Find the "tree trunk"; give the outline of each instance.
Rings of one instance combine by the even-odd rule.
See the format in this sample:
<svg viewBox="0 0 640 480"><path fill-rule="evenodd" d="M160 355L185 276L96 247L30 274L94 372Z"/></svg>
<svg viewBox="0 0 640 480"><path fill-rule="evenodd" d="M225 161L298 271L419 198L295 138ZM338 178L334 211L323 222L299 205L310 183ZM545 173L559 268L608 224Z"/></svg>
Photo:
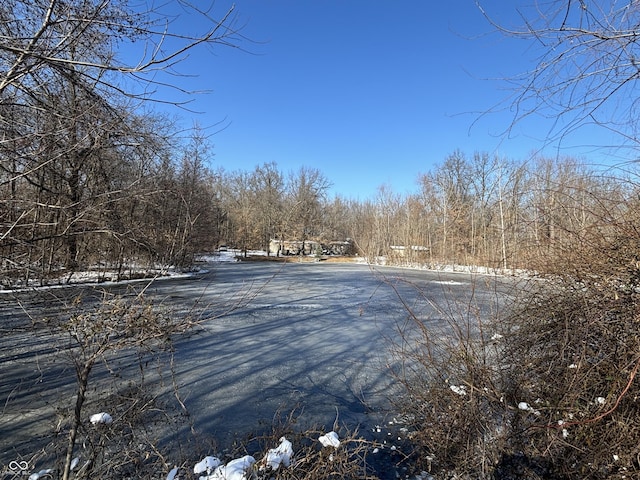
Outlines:
<svg viewBox="0 0 640 480"><path fill-rule="evenodd" d="M89 358L78 375L78 388L74 414L73 424L69 434L69 438L65 460L63 475L63 480L69 480L70 470L75 445L79 428L82 422L82 407L85 401L89 375L93 365L93 360Z"/></svg>

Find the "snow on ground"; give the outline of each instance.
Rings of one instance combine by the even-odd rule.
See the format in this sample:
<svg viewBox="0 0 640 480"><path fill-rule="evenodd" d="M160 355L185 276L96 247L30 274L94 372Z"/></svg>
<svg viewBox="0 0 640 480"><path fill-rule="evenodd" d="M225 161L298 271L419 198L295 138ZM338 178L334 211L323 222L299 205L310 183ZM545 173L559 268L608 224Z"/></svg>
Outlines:
<svg viewBox="0 0 640 480"><path fill-rule="evenodd" d="M242 457L232 460L225 465L220 461L218 457L210 456L204 457L200 462L196 463L193 469L194 474L205 474L199 477L199 480L245 480L249 478L254 478L251 471L256 463L255 458L249 454ZM290 467L294 453L292 443L284 437L279 438L280 444L275 448L268 450L265 456L260 463L260 470L265 470L269 473L277 470L281 467L286 468ZM321 436L318 440L323 446L337 448L341 445L337 434L333 431ZM167 480L175 480L179 470L177 466L169 471L167 476Z"/></svg>
<svg viewBox="0 0 640 480"><path fill-rule="evenodd" d="M116 272L97 266L88 270L75 272L51 280L51 284L42 286L38 280L31 281L28 285L18 285L13 288L0 289L0 293L8 293L33 288L61 288L71 285L94 284L99 283L105 286L138 282L148 282L154 280L169 278L184 278L208 272L208 270L196 267L188 270L184 270L171 266L159 266L154 268L140 267L133 265L128 265L123 271L122 275L124 279L117 281L112 279L117 276ZM196 263L212 263L235 262L240 254L239 249L200 255L196 257ZM249 251L249 255L265 255L263 251ZM134 277L128 280L125 276Z"/></svg>
<svg viewBox="0 0 640 480"><path fill-rule="evenodd" d="M321 436L320 436L318 440L323 446L328 447L330 446L336 448L340 447L340 441L337 433L333 431Z"/></svg>
<svg viewBox="0 0 640 480"><path fill-rule="evenodd" d="M199 262L216 263L238 262L237 256L241 255L241 252L238 250L228 250L207 254L202 254L197 256L196 259ZM261 251L251 251L247 254L256 255L264 255L265 253Z"/></svg>
<svg viewBox="0 0 640 480"><path fill-rule="evenodd" d="M111 424L113 421L112 416L105 412L100 412L102 413L93 414L90 418L90 422L95 425L100 424Z"/></svg>
<svg viewBox="0 0 640 480"><path fill-rule="evenodd" d="M193 467L194 474L203 474L198 480L245 480L249 478L254 478L251 471L256 463L255 458L249 454L242 457L232 460L225 465L215 456L206 456ZM281 466L288 469L291 465L294 453L292 443L284 437L279 438L280 444L275 448L268 450L265 456L260 462L260 470L271 472L278 470ZM338 434L333 431L319 437L318 441L325 447L339 448L340 444ZM166 480L175 480L179 471L179 467L174 467L169 471Z"/></svg>
<svg viewBox="0 0 640 480"><path fill-rule="evenodd" d="M0 294L7 293L13 293L34 288L63 288L70 285L97 284L108 286L139 282L147 282L169 278L184 278L209 272L205 269L195 268L188 271L181 270L171 266L152 268L140 268L133 265L125 267L126 275L137 278L130 279L112 280L117 274L107 269L98 267L85 271L74 272L59 278L51 280L50 284L42 285L39 280L34 280L26 284L16 284L3 288L0 284ZM522 276L532 273L522 270L494 268L474 265L442 264L437 265L413 263L394 264L389 262L387 257L381 256L372 260L366 257L357 256L350 258L353 263L421 270L437 271L447 273L459 273L489 275L517 275ZM196 256L196 263L205 263L209 264L237 262L242 259L243 251L236 249L230 249ZM247 250L247 256L266 256L266 252L262 250Z"/></svg>
<svg viewBox="0 0 640 480"><path fill-rule="evenodd" d="M221 465L216 468L211 475L201 476L200 475L199 480L245 480L251 477L250 470L255 463L255 458L249 455L245 455L245 456L231 461L225 465Z"/></svg>
<svg viewBox="0 0 640 480"><path fill-rule="evenodd" d="M531 274L531 272L521 269L499 268L477 265L449 264L436 264L428 263L408 262L396 263L390 262L388 258L384 256L380 256L373 259L362 257L354 257L354 262L368 264L378 266L389 266L399 268L406 268L410 269L436 271L446 273L459 273L489 275L522 275Z"/></svg>
<svg viewBox="0 0 640 480"><path fill-rule="evenodd" d="M106 286L120 285L131 283L149 282L169 278L186 278L203 272L196 270L186 272L171 268L166 269L140 269L138 275L133 279L111 280L109 276L105 277L105 271L89 271L75 272L72 274L52 280L48 284L42 285L40 281L31 281L27 284L21 283L3 288L0 284L0 294L13 293L34 289L52 289L63 288L73 285L79 285L98 284ZM109 277L109 281L104 279Z"/></svg>
<svg viewBox="0 0 640 480"><path fill-rule="evenodd" d="M268 469L275 471L282 465L284 467L289 467L293 453L292 443L282 436L279 440L281 442L277 448L269 450L264 460L264 466Z"/></svg>
<svg viewBox="0 0 640 480"><path fill-rule="evenodd" d="M222 464L221 460L214 456L206 456L199 462L194 466L193 472L196 474L206 473L208 475L210 474Z"/></svg>

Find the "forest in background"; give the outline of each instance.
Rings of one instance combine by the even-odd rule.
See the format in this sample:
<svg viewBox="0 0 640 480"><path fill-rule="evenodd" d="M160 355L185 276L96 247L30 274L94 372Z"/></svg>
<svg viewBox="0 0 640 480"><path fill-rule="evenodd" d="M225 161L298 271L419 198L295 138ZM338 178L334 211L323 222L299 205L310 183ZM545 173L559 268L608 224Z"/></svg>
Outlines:
<svg viewBox="0 0 640 480"><path fill-rule="evenodd" d="M0 281L3 287L64 281L72 272L90 269L109 271L110 278L126 278L132 268L190 267L197 253L208 252L223 244L243 250L268 248L270 239L326 242L352 240L358 254L372 261L383 255L404 263L480 265L500 269L527 269L544 272L554 268L550 258L567 258L596 231L606 235L636 207L637 188L634 173L623 168L603 170L589 165L589 159L533 157L529 159L506 159L486 153L454 151L445 159L425 159L425 165L440 161L435 166L418 173L416 193L397 193L382 185L374 199L357 199L329 194L331 183L325 172L311 166L302 166L296 171L282 172L274 162L259 164L251 171L226 171L215 166L211 135L197 124L186 133L175 120L157 112L155 95L158 88L175 88L155 78L157 71L170 68L179 86L178 57L193 48L235 45L241 37L233 28L233 8L216 20L206 17L209 29L189 36L165 30L166 16L159 10L140 11L123 2L94 4L72 0L34 3L13 0L0 8L0 64L4 66L0 79ZM182 8L201 18L203 13L185 3ZM120 49L128 50L129 62L119 56Z"/></svg>
<svg viewBox="0 0 640 480"><path fill-rule="evenodd" d="M64 129L59 121L49 135L38 133L45 127L37 124L29 135L43 138L25 145L18 156L16 142L3 142L2 180L0 221L3 227L0 248L4 287L37 282L57 282L77 270L99 269L125 279L130 268L191 267L198 253L211 252L222 244L243 250L268 250L270 239L322 242L352 240L358 254L374 262L381 255L393 262L436 266L446 264L478 265L498 269L527 269L545 273L554 267L549 257L565 258L595 232L604 233L636 207L637 188L631 172L620 169L604 173L574 158L536 158L526 161L509 160L483 153L469 155L457 150L430 170L418 176L416 193L399 194L382 185L374 199L356 200L341 195L329 196L330 180L318 169L303 166L298 171L282 172L274 162L257 165L253 171L230 171L211 169L213 149L203 130L197 127L176 147L166 140L171 136L156 117L136 118L136 135L126 129L122 121L94 118L98 108L80 112Z"/></svg>
<svg viewBox="0 0 640 480"><path fill-rule="evenodd" d="M375 198L359 200L329 195L330 182L322 171L308 166L283 174L274 163L265 163L248 172L215 170L207 132L197 127L185 138L174 122L153 112L154 92L169 87L155 76L166 69L176 73L181 54L199 46L233 45L237 39L231 10L216 20L189 2L177 1L184 10L207 20L208 29L188 36L167 31L166 15L125 1L8 0L0 4L0 281L3 287L63 281L72 272L98 267L124 277L129 267L190 266L198 252L211 251L222 243L244 250L265 247L270 238L326 241L352 239L361 254L371 259L406 249L395 261L428 265L463 264L549 273L548 282L529 281L513 292L509 314L486 318L470 304L442 309L442 320L454 334L446 339L425 327L421 317L406 304L408 317L419 336L408 334L398 350L404 368L396 380L405 387L403 416L410 424L413 446L410 458L417 470L462 478L511 478L610 479L637 478L640 467L638 416L640 357L640 222L638 205L636 88L640 10L635 2L550 2L518 10L526 24L517 31L487 19L499 32L545 46L535 68L510 82L519 93L510 107L521 118L536 112L554 120L546 145L587 123L620 134L620 152L628 147L627 164L607 169L591 165L588 159L558 158L507 159L488 154L456 151L419 176L416 194L399 194L382 186ZM144 354L171 349L170 338L195 326L191 318L155 310L141 294L129 299L104 297L95 310L78 308L78 298L60 304L68 312L46 322L31 317L23 332L41 345L66 353L76 375L76 394L68 411L57 468L64 480L73 476L74 453L88 437L95 460L82 476L158 478L158 470L176 475L155 444L146 464L140 461L138 437L127 429L125 436L91 430L87 436L85 400L94 393L91 368L124 351L137 350L142 374ZM344 448L336 458L315 450L300 478L329 478L325 466L346 468L359 459ZM143 381L121 400L134 419L154 402L133 408L145 393ZM133 60L127 63L117 53L124 46ZM339 472L341 479L363 477Z"/></svg>

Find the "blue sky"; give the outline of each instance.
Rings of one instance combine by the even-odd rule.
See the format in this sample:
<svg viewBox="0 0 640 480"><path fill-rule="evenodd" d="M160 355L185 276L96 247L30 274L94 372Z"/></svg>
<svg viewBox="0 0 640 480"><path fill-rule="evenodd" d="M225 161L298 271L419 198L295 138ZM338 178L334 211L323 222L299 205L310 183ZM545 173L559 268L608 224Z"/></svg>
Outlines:
<svg viewBox="0 0 640 480"><path fill-rule="evenodd" d="M196 121L204 127L223 122L227 127L212 137L215 156L212 167L229 171L253 169L258 164L275 161L284 173L305 166L320 169L333 185L331 193L358 199L373 198L382 184L403 195L417 190L417 177L458 149L470 156L476 151L493 153L512 159L525 159L542 145L551 121L533 118L519 125L508 140L500 136L513 120L509 110L482 115L511 94L504 78L532 69L537 54L529 43L495 34L472 0L425 1L331 0L237 0L235 4L236 24L250 41L240 42L241 49L221 47L193 52L179 69L196 77L183 79L185 88L211 91L196 97L189 107L201 114L179 113L188 122ZM483 2L487 11L505 22L516 23L515 3L493 0ZM567 148L584 143L580 139L566 139L561 153L583 155L584 148ZM175 28L196 28L191 17L177 18ZM232 2L216 1L216 11L221 14ZM557 153L551 146L546 151Z"/></svg>

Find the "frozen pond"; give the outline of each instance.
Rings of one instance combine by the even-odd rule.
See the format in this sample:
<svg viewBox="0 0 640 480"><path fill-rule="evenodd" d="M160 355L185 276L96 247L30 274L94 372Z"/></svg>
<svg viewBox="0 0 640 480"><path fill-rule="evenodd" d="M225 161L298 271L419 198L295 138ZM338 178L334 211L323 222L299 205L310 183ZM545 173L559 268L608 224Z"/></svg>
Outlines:
<svg viewBox="0 0 640 480"><path fill-rule="evenodd" d="M276 413L297 410L299 426L332 425L338 414L338 422L367 427L380 420L389 407L389 397L395 395L396 387L388 372L390 340L398 338L398 329L407 323L407 305L426 323L435 329L444 324L446 315L458 315L470 309L486 314L494 309L501 296L497 291L498 281L492 277L324 262L312 263L239 262L210 264L208 273L189 279L162 280L153 284L147 291L178 312L196 311L202 320L199 328L175 341L175 378L183 401L197 430L213 437L222 445L271 423ZM0 421L0 462L10 461L18 450L25 449L35 424L51 415L56 403L73 393L74 369L65 363L63 352L52 348L51 340L27 329L19 304L39 302L39 306L24 305L29 312L55 301L49 294L35 296L26 294L17 298L9 295L0 297L3 326L0 356L0 396L4 404Z"/></svg>

